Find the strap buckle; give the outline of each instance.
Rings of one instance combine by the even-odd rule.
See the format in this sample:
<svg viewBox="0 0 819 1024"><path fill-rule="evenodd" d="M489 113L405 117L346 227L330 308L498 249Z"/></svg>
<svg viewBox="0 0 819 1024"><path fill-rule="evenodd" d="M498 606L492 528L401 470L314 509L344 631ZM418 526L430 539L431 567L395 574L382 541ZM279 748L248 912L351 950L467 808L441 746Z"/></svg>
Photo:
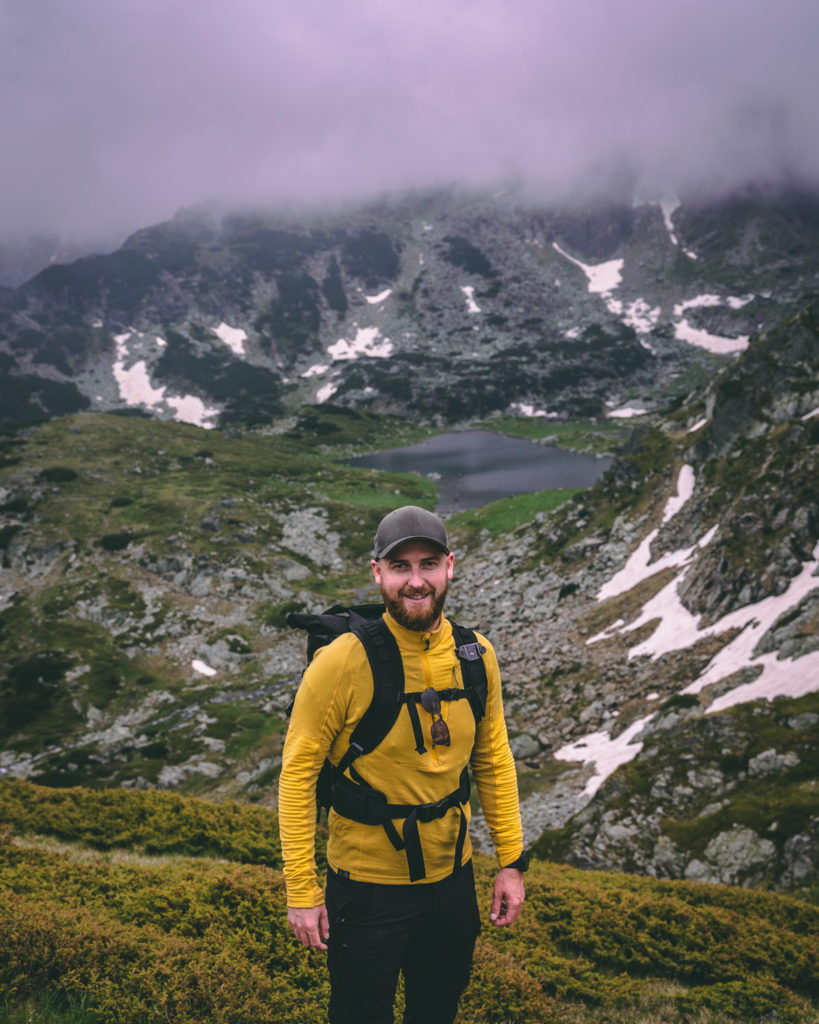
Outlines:
<svg viewBox="0 0 819 1024"><path fill-rule="evenodd" d="M479 660L486 651L485 647L477 641L471 643L465 644L457 648L457 656L463 660L470 661Z"/></svg>
<svg viewBox="0 0 819 1024"><path fill-rule="evenodd" d="M457 790L455 794L450 794L436 802L417 806L417 819L426 823L443 817L456 804L452 802L454 795L457 800L458 794Z"/></svg>

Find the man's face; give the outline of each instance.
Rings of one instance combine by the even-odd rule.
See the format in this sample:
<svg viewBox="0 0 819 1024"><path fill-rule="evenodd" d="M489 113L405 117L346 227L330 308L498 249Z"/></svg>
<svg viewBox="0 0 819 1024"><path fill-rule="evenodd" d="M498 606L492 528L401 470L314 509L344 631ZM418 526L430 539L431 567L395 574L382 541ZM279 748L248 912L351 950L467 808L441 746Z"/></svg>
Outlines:
<svg viewBox="0 0 819 1024"><path fill-rule="evenodd" d="M381 590L386 607L394 619L406 628L420 632L425 632L434 629L440 620L449 582L453 574L454 555L446 554L434 544L421 540L410 540L399 546L382 559L371 562L374 577Z"/></svg>

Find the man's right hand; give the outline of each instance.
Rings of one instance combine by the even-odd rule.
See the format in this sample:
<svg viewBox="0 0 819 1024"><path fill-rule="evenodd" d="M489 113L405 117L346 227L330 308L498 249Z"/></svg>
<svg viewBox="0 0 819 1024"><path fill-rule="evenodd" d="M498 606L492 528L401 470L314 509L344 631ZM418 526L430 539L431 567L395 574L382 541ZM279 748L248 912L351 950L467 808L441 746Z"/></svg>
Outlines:
<svg viewBox="0 0 819 1024"><path fill-rule="evenodd" d="M297 940L307 947L311 947L323 950L327 949L326 941L329 937L329 920L325 905L321 905L311 908L288 908L288 921Z"/></svg>

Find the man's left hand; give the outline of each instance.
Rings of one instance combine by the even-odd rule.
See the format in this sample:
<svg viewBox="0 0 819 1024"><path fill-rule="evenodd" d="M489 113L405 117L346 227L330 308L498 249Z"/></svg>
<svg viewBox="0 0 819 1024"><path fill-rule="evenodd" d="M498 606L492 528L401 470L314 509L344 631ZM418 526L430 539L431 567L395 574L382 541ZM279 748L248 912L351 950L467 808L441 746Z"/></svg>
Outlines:
<svg viewBox="0 0 819 1024"><path fill-rule="evenodd" d="M490 911L490 921L497 926L506 926L512 924L519 916L525 897L523 873L515 868L506 868L500 870L495 879L492 903Z"/></svg>

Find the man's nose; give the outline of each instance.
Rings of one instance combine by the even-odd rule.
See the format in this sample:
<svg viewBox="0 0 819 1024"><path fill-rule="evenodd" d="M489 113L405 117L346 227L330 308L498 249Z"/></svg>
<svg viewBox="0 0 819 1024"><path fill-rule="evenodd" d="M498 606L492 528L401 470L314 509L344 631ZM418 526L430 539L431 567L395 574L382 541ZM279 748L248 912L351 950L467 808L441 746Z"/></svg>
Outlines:
<svg viewBox="0 0 819 1024"><path fill-rule="evenodd" d="M426 582L421 572L420 566L411 567L411 575L410 582L413 587L425 586Z"/></svg>

